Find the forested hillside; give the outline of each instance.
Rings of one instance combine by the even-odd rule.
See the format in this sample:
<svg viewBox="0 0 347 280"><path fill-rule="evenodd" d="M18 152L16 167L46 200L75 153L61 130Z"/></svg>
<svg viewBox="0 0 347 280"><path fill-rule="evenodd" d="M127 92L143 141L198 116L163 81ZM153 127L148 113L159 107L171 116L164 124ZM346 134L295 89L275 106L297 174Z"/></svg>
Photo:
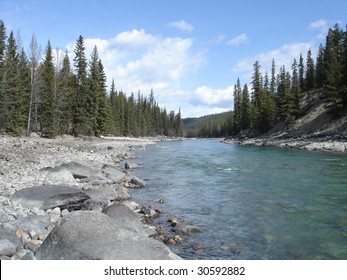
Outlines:
<svg viewBox="0 0 347 280"><path fill-rule="evenodd" d="M183 124L181 118L181 112L176 113L172 111L167 113L166 109L162 109L155 100L153 90L147 97L138 92L136 96L132 93L128 95L121 91L117 91L114 81L108 91L105 71L96 46L94 48L89 61L86 57L85 52L84 38L80 36L75 45L72 64L67 52L61 63L53 58L54 51L49 40L42 55L35 37L33 36L29 46L29 53L24 52L24 47L19 47L12 31L7 34L5 25L0 19L0 133L18 136L35 132L47 137L54 137L61 134L84 135L97 136L101 135L140 136L156 135L183 136Z"/></svg>
<svg viewBox="0 0 347 280"><path fill-rule="evenodd" d="M232 119L233 112L225 112L227 113L214 114L201 117L197 118L189 118L183 119L184 126L185 128L185 132L187 137L197 137L210 138L227 136L232 134L232 127L233 127L232 123L233 117Z"/></svg>
<svg viewBox="0 0 347 280"><path fill-rule="evenodd" d="M238 135L251 137L274 131L309 127L309 125L304 126L296 123L299 119L303 121L305 114L309 113L310 108L306 108L307 100L316 100L319 95L319 103L324 103L324 119L331 123L345 116L347 109L347 28L345 32L337 24L328 31L324 47L320 45L316 59L312 58L312 51L308 50L305 59L302 54L298 54L298 59L294 59L289 70L284 65L280 67L278 74L276 70L276 64L273 58L271 72L261 73L261 64L257 61L253 64L254 70L250 87L246 83L242 86L239 78L234 87L234 97L233 112L227 115L209 116L196 120L194 129L188 129L188 136L201 137L216 137ZM325 127L330 124L323 123ZM189 123L186 119L184 123Z"/></svg>
<svg viewBox="0 0 347 280"><path fill-rule="evenodd" d="M257 135L265 133L269 131L281 122L283 126L288 128L294 124L296 120L302 116L305 112L301 106L303 98L307 98L318 91L321 92L320 97L325 106L330 114L337 118L346 114L347 102L347 28L344 32L337 23L334 28L330 29L326 37L325 46L320 45L316 59L313 58L311 50L308 51L305 60L301 53L298 60L294 59L290 70L286 69L284 65L280 67L280 73L275 73L276 66L273 59L271 73L262 74L260 65L257 60L254 64L254 70L252 78L252 87L250 92L247 85L242 86L239 79L234 88L234 107L233 134L236 135L241 132L245 135Z"/></svg>

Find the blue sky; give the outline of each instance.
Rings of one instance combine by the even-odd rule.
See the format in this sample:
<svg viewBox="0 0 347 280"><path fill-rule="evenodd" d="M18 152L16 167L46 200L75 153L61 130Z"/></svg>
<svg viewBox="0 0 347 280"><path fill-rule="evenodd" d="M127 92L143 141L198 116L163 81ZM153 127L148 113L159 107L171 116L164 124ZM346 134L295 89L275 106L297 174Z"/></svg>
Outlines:
<svg viewBox="0 0 347 280"><path fill-rule="evenodd" d="M284 64L289 71L291 62L302 52L305 58L309 47L315 53L320 43L324 43L324 38L328 28L337 23L344 29L347 22L347 0L318 0L264 1L248 0L239 1L225 0L173 0L169 1L149 0L96 0L0 0L0 19L4 21L8 32L12 30L20 35L23 47L27 51L33 33L44 51L49 39L54 49L68 50L72 60L74 45L79 35L84 37L87 49L87 59L92 49L96 45L105 68L109 84L114 77L117 90L137 93L139 89L146 96L153 87L155 98L162 107L177 111L180 107L184 117L191 117L226 111L232 108L233 86L239 76L241 83L249 83L254 61L259 60L263 72L270 71L271 59L275 58L277 69Z"/></svg>

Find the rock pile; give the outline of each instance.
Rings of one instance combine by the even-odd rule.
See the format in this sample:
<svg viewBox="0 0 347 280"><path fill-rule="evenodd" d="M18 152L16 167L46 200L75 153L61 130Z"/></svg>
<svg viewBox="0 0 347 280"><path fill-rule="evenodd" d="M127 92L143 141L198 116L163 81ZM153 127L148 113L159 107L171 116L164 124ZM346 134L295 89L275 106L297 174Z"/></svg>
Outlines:
<svg viewBox="0 0 347 280"><path fill-rule="evenodd" d="M128 159L133 155L129 152L130 147L143 147L152 142L135 139L108 139L92 138L85 141L72 138L64 138L53 140L38 138L20 138L0 137L0 259L162 259L180 259L161 242L149 237L155 234L154 228L143 224L140 219L147 216L139 210L141 206L129 201L128 188L145 188L145 182L129 173L129 171L123 172L118 165L121 160ZM128 169L138 168L135 164Z"/></svg>

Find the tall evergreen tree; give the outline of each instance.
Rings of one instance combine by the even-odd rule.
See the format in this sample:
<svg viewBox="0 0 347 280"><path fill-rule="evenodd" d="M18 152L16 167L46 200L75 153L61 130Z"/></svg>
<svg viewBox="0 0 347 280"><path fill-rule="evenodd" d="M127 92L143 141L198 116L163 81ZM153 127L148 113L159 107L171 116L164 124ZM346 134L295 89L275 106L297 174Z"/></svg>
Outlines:
<svg viewBox="0 0 347 280"><path fill-rule="evenodd" d="M316 61L316 81L315 81L317 88L322 88L324 83L325 78L324 55L324 49L322 45L323 44L320 44Z"/></svg>
<svg viewBox="0 0 347 280"><path fill-rule="evenodd" d="M46 49L45 56L44 60L41 66L41 73L42 77L41 94L42 104L41 109L42 113L41 118L41 130L43 135L50 138L54 137L56 134L56 124L55 105L56 101L55 94L55 84L54 86L55 71L53 61L51 44L49 40Z"/></svg>
<svg viewBox="0 0 347 280"><path fill-rule="evenodd" d="M241 128L241 124L242 106L242 91L240 81L238 77L237 82L234 87L234 125L233 123L235 133L236 133L240 132Z"/></svg>
<svg viewBox="0 0 347 280"><path fill-rule="evenodd" d="M304 90L305 88L305 81L304 76L305 72L304 67L304 60L302 54L300 53L298 69L299 79L299 85L301 90Z"/></svg>
<svg viewBox="0 0 347 280"><path fill-rule="evenodd" d="M88 82L87 75L87 61L85 55L84 38L80 35L78 39L74 50L75 56L74 61L74 65L76 73L76 82L73 101L73 134L76 136L82 134L87 134L87 114L86 110L87 106Z"/></svg>
<svg viewBox="0 0 347 280"><path fill-rule="evenodd" d="M5 112L6 111L5 106L6 108L4 85L4 62L5 58L6 40L6 29L4 23L0 19L0 132L3 127L5 119L4 111Z"/></svg>
<svg viewBox="0 0 347 280"><path fill-rule="evenodd" d="M25 120L25 117L21 114L23 114L23 108L24 98L21 93L18 82L19 80L19 56L16 41L12 31L9 36L4 59L4 78L3 76L4 81L2 101L2 119L1 121L4 127L5 131L13 135L19 135L22 133Z"/></svg>
<svg viewBox="0 0 347 280"><path fill-rule="evenodd" d="M251 128L251 106L248 88L247 84L245 84L242 91L241 106L241 117L240 126L241 130L245 130Z"/></svg>
<svg viewBox="0 0 347 280"><path fill-rule="evenodd" d="M310 48L307 53L306 66L305 85L305 90L311 90L315 88L315 68L314 61L312 57L312 52Z"/></svg>
<svg viewBox="0 0 347 280"><path fill-rule="evenodd" d="M343 100L342 91L340 91L340 87L342 87L343 67L342 61L343 45L343 32L336 23L334 29L330 29L326 38L326 43L324 57L325 77L324 86L324 90L327 97L327 101L332 110L337 114L341 113L343 106Z"/></svg>
<svg viewBox="0 0 347 280"><path fill-rule="evenodd" d="M300 104L301 94L299 80L298 67L296 59L294 59L292 66L292 72L291 91L291 95L292 95L291 99L293 99L294 105L294 109L293 107L294 113L293 113L297 118L300 108Z"/></svg>
<svg viewBox="0 0 347 280"><path fill-rule="evenodd" d="M66 134L70 133L72 121L72 116L73 114L72 109L72 105L71 101L73 98L74 83L73 74L72 74L70 61L67 51L63 60L63 64L58 76L58 90L60 93L60 108L57 108L58 128L58 132L61 134Z"/></svg>

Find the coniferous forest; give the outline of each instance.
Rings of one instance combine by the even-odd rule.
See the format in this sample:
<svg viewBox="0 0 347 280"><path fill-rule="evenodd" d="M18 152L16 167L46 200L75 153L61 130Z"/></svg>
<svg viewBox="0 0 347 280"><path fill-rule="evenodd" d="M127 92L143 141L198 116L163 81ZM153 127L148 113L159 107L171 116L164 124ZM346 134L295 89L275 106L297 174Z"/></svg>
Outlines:
<svg viewBox="0 0 347 280"><path fill-rule="evenodd" d="M69 134L76 136L97 136L104 135L127 136L155 136L159 135L172 136L183 136L183 123L181 119L181 112L176 113L172 111L167 113L166 109L160 108L154 97L153 89L147 97L138 92L136 96L132 93L128 95L121 91L117 91L114 79L109 90L107 88L106 74L96 46L95 46L89 59L86 58L85 51L84 39L81 35L76 42L72 62L66 52L61 64L53 58L54 52L59 50L53 50L50 40L42 53L34 35L31 40L28 53L19 43L12 30L8 35L4 22L0 21L0 132L15 136L28 135L32 132L38 133L45 137L53 138L58 135Z"/></svg>
<svg viewBox="0 0 347 280"><path fill-rule="evenodd" d="M279 73L276 73L276 63L273 59L270 73L261 73L261 65L256 61L253 66L252 82L250 87L246 84L242 86L239 78L234 87L234 98L233 111L223 118L209 118L207 122L199 123L199 129L190 132L196 137L216 137L236 135L242 132L246 135L259 135L268 132L279 123L289 126L295 122L300 116L300 102L303 97L321 91L321 97L332 114L338 117L346 114L347 106L347 28L344 32L337 23L333 28L329 29L324 46L320 44L315 60L310 49L305 56L298 54L298 59L294 59L290 70L281 65ZM231 126L228 130L220 130L224 125L231 122ZM222 131L226 134L221 135Z"/></svg>

